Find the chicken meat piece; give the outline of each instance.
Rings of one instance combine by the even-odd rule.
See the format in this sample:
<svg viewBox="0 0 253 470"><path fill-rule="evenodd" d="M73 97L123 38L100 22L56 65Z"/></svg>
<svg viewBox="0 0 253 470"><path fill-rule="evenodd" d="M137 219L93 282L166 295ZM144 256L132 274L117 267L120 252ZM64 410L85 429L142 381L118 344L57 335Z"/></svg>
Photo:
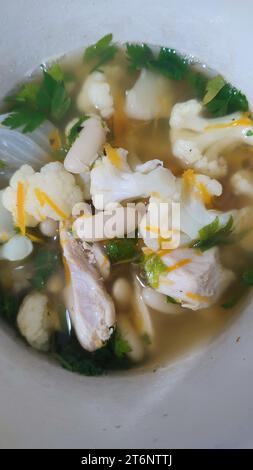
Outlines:
<svg viewBox="0 0 253 470"><path fill-rule="evenodd" d="M145 268L147 276L154 281L154 271L156 275L159 268L160 272L158 280L155 277L155 282L151 286L161 293L173 298L184 307L195 310L209 307L215 303L230 283L234 278L233 272L226 269L221 265L219 257L219 249L215 247L202 253L196 249L182 248L177 249L170 252L160 253L159 256L160 262L157 262L157 254L155 259L148 258Z"/></svg>
<svg viewBox="0 0 253 470"><path fill-rule="evenodd" d="M116 319L113 301L105 289L101 275L96 266L89 261L88 253L84 250L82 246L62 225L60 229L60 236L63 253L66 272L66 277L65 300L78 340L83 348L91 352L96 350L102 347L110 337L113 331Z"/></svg>

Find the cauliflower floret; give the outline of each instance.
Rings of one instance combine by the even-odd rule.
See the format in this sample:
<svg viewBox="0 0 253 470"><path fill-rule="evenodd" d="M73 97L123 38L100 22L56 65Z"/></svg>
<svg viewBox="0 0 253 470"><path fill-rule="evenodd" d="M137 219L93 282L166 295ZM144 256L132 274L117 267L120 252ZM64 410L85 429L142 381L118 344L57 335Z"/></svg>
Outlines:
<svg viewBox="0 0 253 470"><path fill-rule="evenodd" d="M10 181L10 186L5 189L2 201L5 208L12 213L15 224L17 221L17 192L18 182L24 183L25 199L24 205L25 211L25 225L33 227L48 217L57 221L62 220L70 216L72 208L74 204L83 200L83 195L81 189L77 186L73 175L67 172L59 161L48 164L41 168L40 172L35 173L31 166L24 165L13 175Z"/></svg>
<svg viewBox="0 0 253 470"><path fill-rule="evenodd" d="M240 170L235 173L231 178L231 184L234 194L239 195L244 195L253 198L253 175L251 171L244 169L246 170Z"/></svg>
<svg viewBox="0 0 253 470"><path fill-rule="evenodd" d="M1 190L0 193L0 243L3 243L9 240L15 233L13 220L11 214L7 211L3 205L2 201L4 190Z"/></svg>
<svg viewBox="0 0 253 470"><path fill-rule="evenodd" d="M194 174L192 170L188 170L183 174L182 185L182 190L180 200L180 219L181 223L180 225L181 231L189 236L191 240L198 238L200 229L205 226L211 224L217 217L219 220L219 225L224 226L228 221L231 216L234 217L237 211L235 210L224 212L208 208L212 201L213 196L219 197L222 193L222 185L217 181L205 175Z"/></svg>
<svg viewBox="0 0 253 470"><path fill-rule="evenodd" d="M96 116L92 116L84 121L81 126L82 128L73 144L67 154L64 162L64 166L66 170L72 173L79 174L87 172L102 150L103 144L105 143L107 130L100 117Z"/></svg>
<svg viewBox="0 0 253 470"><path fill-rule="evenodd" d="M223 177L227 172L227 164L225 160L221 155L224 150L235 146L241 143L245 143L249 145L253 145L253 138L252 134L253 128L253 122L243 114L239 112L234 113L224 117L212 119L202 117L203 107L197 100L193 99L186 102L176 104L171 111L170 124L171 129L170 134L173 154L179 159L184 167L190 167L198 171L214 177Z"/></svg>
<svg viewBox="0 0 253 470"><path fill-rule="evenodd" d="M111 117L114 112L114 105L109 83L107 82L105 74L97 71L90 74L85 81L79 94L77 98L77 106L80 112L93 112L97 110L99 111L102 117L107 119Z"/></svg>
<svg viewBox="0 0 253 470"><path fill-rule="evenodd" d="M216 247L202 253L190 248L180 248L172 251L172 252L159 255L160 263L155 265L160 267L160 274L158 279L152 287L161 293L169 296L181 303L182 306L193 310L197 310L202 308L206 308L214 304L234 278L233 272L226 269L221 265L219 257L219 249ZM153 270L152 258L146 261L145 268L149 279L152 279L152 268Z"/></svg>
<svg viewBox="0 0 253 470"><path fill-rule="evenodd" d="M167 197L171 197L175 190L175 183L176 179L169 169L163 168L163 163L158 160L152 160L142 165L137 165L134 172L127 163L127 152L123 149L114 149L107 146L107 155L96 161L94 168L91 171L91 185L90 190L92 197L93 203L96 209L102 210L107 204L133 199L148 197L155 192Z"/></svg>
<svg viewBox="0 0 253 470"><path fill-rule="evenodd" d="M216 210L208 209L206 204L211 202L212 196L220 196L222 193L222 185L216 180L212 179L206 175L196 174L191 170L187 170L184 174L183 178L177 178L176 183L176 190L171 198L164 198L156 196L151 197L147 211L144 215L139 226L140 232L146 246L154 251L161 249L163 241L171 244L167 248L173 249L186 244L198 237L198 232L202 227L211 223L217 216L222 226L229 220L227 219L237 211L232 211L224 213Z"/></svg>
<svg viewBox="0 0 253 470"><path fill-rule="evenodd" d="M150 120L155 118L168 117L169 115L172 103L171 96L172 96L171 89L171 84L169 80L162 76L144 68L141 72L139 77L131 90L127 91L126 96L125 111L128 116L135 119L144 120Z"/></svg>
<svg viewBox="0 0 253 470"><path fill-rule="evenodd" d="M55 313L50 308L47 296L37 292L33 292L26 296L19 310L17 321L18 327L21 333L26 339L29 344L34 348L41 351L48 351L50 346L50 339L53 328Z"/></svg>

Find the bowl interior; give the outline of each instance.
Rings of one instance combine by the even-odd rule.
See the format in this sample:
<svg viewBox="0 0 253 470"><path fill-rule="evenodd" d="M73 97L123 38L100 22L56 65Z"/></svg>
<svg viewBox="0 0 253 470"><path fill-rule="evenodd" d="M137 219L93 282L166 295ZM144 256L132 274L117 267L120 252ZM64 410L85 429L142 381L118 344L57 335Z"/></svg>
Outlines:
<svg viewBox="0 0 253 470"><path fill-rule="evenodd" d="M0 331L0 371L1 375L0 426L0 447L81 447L85 448L114 447L237 447L251 445L253 437L251 397L253 381L251 368L252 360L252 337L253 321L250 300L241 316L212 343L192 352L171 365L154 373L126 374L119 376L95 378L85 378L66 372L19 343L4 327ZM140 41L173 47L184 53L194 55L209 66L219 71L230 81L245 92L252 103L253 89L251 85L253 66L250 47L252 34L251 18L253 11L253 3L245 0L242 8L238 2L215 0L211 1L161 0L155 5L152 0L128 0L123 7L115 0L104 0L99 2L76 0L44 0L42 8L41 0L12 0L1 5L0 29L4 40L0 44L0 65L1 69L0 98L21 78L45 60L89 44L108 32L113 32L116 41Z"/></svg>

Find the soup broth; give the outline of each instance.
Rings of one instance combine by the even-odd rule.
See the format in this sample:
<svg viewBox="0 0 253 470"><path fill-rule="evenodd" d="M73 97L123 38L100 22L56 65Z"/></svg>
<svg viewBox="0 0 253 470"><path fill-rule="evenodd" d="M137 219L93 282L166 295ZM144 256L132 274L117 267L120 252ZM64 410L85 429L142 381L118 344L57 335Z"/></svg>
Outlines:
<svg viewBox="0 0 253 470"><path fill-rule="evenodd" d="M22 224L22 207L17 193L12 213L15 221L11 236L24 235L32 244L32 250L23 259L15 259L15 247L11 248L11 255L3 250L8 241L2 235L0 257L1 309L2 317L21 332L30 345L50 354L67 369L89 375L96 375L111 370L142 366L149 370L166 365L181 355L210 341L224 329L241 308L242 302L253 280L253 275L250 267L252 247L250 236L250 222L237 232L234 228L237 214L231 212L234 225L229 228L225 219L219 227L225 230L217 236L218 226L212 232L213 240L203 237L202 244L208 239L209 248L198 248L200 257L217 248L222 269L233 273L230 280L214 302L209 302L204 308L195 306L210 294L216 296L215 287L207 287L208 294L189 292L189 302L165 293L154 280L150 283L146 257L157 257L158 250L145 251L145 239L139 234L139 241L130 245L130 260L117 252L118 259L115 259L115 245L108 249L108 239L96 242L110 265L104 279L102 287L113 302L116 313L116 323L110 327L115 331L99 346L87 351L80 340L87 332L77 332L78 324L77 315L87 315L80 310L87 300L85 283L74 321L66 296L66 286L75 281L64 252L64 241L60 240L59 223L63 225L61 212L45 187L35 187L35 200L41 198L41 208L47 204L60 215L46 228L44 215L39 222ZM180 59L190 70L182 74L182 78L173 79L173 70L183 65L176 62L168 65L169 72L164 73L165 65L151 60L133 67L133 56L126 53L126 46L117 46L117 52L108 60L96 65L101 56L98 45L90 55L82 52L61 58L56 64L45 64L44 71L52 71L53 80L63 83L66 96L62 98L63 88L59 91L58 99L64 107L64 99L72 101L63 113L52 119L54 129L47 136L52 151L35 170L39 171L46 163L57 161L63 163L71 147L66 130L67 125L83 115L103 114L98 106L88 104L86 109L80 111L80 92L85 82L94 73L102 74L113 100L113 112L102 119L107 129L106 141L113 149L124 148L128 153L128 162L133 172L136 166L155 159L163 161L163 168L169 169L178 180L185 182L185 174L191 170L217 180L222 186L222 194L211 196L205 209L219 213L252 209L252 193L246 189L241 191L232 182L232 176L246 170L248 181L253 181L252 164L252 146L242 139L220 135L219 141L227 138L227 143L220 153L217 146L217 160L221 153L227 165L226 172L216 176L186 164L175 154L175 144L170 132L170 117L175 104L204 99L192 84L194 77L206 82L211 80L200 64L188 64L186 59ZM162 103L158 104L159 111L148 119L130 116L126 111L126 100L144 70L151 74L149 80L162 76L162 82L152 86L161 87ZM34 96L44 79L39 73L31 77L28 88L28 101L25 93L20 95L20 86L10 94L19 97L4 103L3 112L12 112L26 106L30 99L31 85L34 85ZM18 155L18 164L13 159L9 163L1 145L0 150L0 188L4 190L10 183L10 178L23 164L27 164L25 152L23 162ZM38 303L43 303L43 295L47 302L48 316L46 327L45 316L38 319L37 325L31 326L35 337L29 339L29 322L33 322L37 314ZM203 119L225 120L231 112L218 112L212 115L210 108L203 106ZM147 301L150 290L144 293L143 289L151 289L159 295L159 302L163 302L163 311L154 308L155 300ZM249 136L253 123L240 106L233 110L244 115L237 120L244 119ZM129 199L135 202L142 202L148 207L150 195L140 194ZM183 249L195 250L196 237L189 238ZM86 242L85 255L93 246L90 240L81 240L77 237L77 245ZM24 301L34 292L41 295L26 307ZM192 278L195 274L189 271L182 282L194 285ZM172 269L165 269L165 258L161 258L159 276ZM83 189L79 174L73 172L75 183ZM194 131L189 124L187 138L195 140ZM92 196L84 197L94 215L95 209L91 202ZM96 159L107 158L102 145ZM98 269L96 255L91 254L93 269ZM70 213L64 223L73 223L76 216ZM27 136L32 134L22 134L22 128L15 124L16 130L9 131ZM226 124L213 122L209 125L226 129ZM160 48L149 49L155 57L159 57ZM77 139L83 129L81 121L75 133ZM41 348L43 328L47 331L47 338ZM146 102L148 108L150 88L150 83L147 88ZM96 161L91 164L90 171L100 165ZM22 307L24 318L16 322ZM137 104L145 107L145 100L140 98ZM128 198L122 197L119 202L124 206ZM209 219L209 224L203 222L203 227L212 224L216 219ZM11 204L3 203L10 213ZM237 131L243 123L231 128ZM7 119L5 125L9 130L11 126ZM12 185L12 193L20 190ZM221 87L213 97L223 92ZM250 211L245 217L250 221ZM195 284L201 283L203 275ZM195 302L194 310L190 301ZM44 104L48 98L43 96ZM210 77L217 76L212 72ZM216 276L214 268L212 276Z"/></svg>

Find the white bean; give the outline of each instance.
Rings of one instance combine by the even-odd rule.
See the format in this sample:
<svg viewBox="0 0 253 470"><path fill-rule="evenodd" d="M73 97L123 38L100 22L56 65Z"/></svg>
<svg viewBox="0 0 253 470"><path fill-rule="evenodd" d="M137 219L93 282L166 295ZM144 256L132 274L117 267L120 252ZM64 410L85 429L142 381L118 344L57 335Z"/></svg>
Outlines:
<svg viewBox="0 0 253 470"><path fill-rule="evenodd" d="M149 287L145 287L144 289L143 287L142 293L143 299L146 304L147 305L153 309L166 314L179 314L184 312L184 309L179 305L167 302L166 297L165 295L160 293Z"/></svg>
<svg viewBox="0 0 253 470"><path fill-rule="evenodd" d="M94 215L90 217L80 217L76 219L73 225L73 229L77 236L79 238L86 241L100 241L106 239L111 239L116 237L120 238L124 236L124 234L132 234L137 226L138 222L138 214L135 208L119 206L112 211L111 210L99 211Z"/></svg>
<svg viewBox="0 0 253 470"><path fill-rule="evenodd" d="M140 335L147 335L152 343L154 336L154 330L150 313L149 309L144 301L142 294L142 289L138 281L134 275L133 277L134 289L134 293L132 301L133 308L135 316L136 326L137 324L137 330Z"/></svg>
<svg viewBox="0 0 253 470"><path fill-rule="evenodd" d="M41 232L44 236L50 237L54 237L56 235L58 227L58 222L50 218L47 218L39 224L39 228Z"/></svg>
<svg viewBox="0 0 253 470"><path fill-rule="evenodd" d="M144 355L144 346L141 339L137 334L126 314L119 314L117 321L118 329L123 339L127 341L131 349L127 354L130 359L135 362L139 362L143 359Z"/></svg>
<svg viewBox="0 0 253 470"><path fill-rule="evenodd" d="M114 283L112 289L112 296L118 307L123 309L127 308L130 304L132 300L132 290L129 282L124 278L118 278Z"/></svg>

